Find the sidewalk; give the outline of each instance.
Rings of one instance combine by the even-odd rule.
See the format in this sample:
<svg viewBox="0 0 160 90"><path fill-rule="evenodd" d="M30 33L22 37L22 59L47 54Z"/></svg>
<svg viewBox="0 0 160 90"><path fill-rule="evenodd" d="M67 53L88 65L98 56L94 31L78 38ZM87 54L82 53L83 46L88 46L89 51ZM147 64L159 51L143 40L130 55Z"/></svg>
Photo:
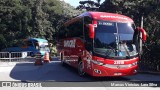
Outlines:
<svg viewBox="0 0 160 90"><path fill-rule="evenodd" d="M159 72L157 71L145 71L139 70L138 73L146 74L159 75L160 75L160 70Z"/></svg>

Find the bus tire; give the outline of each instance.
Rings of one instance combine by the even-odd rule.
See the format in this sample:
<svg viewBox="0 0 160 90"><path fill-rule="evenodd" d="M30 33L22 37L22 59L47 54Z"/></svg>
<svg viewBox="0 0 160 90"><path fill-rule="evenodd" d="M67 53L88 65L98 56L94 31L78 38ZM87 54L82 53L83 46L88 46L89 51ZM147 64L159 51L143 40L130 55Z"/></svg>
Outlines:
<svg viewBox="0 0 160 90"><path fill-rule="evenodd" d="M81 77L85 75L85 72L83 70L83 66L84 68L83 63L81 59L78 63L78 73L80 77L81 75Z"/></svg>

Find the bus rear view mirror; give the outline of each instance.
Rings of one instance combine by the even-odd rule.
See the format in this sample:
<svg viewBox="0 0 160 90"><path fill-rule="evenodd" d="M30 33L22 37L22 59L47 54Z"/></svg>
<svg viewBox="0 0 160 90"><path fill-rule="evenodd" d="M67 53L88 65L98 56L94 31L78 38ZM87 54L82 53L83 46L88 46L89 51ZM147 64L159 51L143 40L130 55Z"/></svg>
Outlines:
<svg viewBox="0 0 160 90"><path fill-rule="evenodd" d="M147 38L147 34L145 30L142 28L139 27L136 29L142 33L142 40L145 42Z"/></svg>
<svg viewBox="0 0 160 90"><path fill-rule="evenodd" d="M95 35L95 29L93 24L89 24L88 27L89 25L89 35L91 39L93 39Z"/></svg>

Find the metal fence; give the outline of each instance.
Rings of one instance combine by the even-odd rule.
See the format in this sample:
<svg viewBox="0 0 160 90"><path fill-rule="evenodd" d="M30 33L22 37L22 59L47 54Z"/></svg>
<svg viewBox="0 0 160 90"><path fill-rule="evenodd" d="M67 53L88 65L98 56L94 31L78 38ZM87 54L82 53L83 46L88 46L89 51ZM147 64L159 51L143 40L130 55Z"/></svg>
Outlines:
<svg viewBox="0 0 160 90"><path fill-rule="evenodd" d="M31 57L31 52L0 52L0 62L19 62L30 61L34 59L34 57Z"/></svg>

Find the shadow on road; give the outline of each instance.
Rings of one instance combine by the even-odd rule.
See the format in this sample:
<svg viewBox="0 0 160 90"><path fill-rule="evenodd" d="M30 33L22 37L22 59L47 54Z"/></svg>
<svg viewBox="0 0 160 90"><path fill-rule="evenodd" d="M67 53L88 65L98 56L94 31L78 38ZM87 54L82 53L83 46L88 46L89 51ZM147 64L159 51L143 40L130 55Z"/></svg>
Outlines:
<svg viewBox="0 0 160 90"><path fill-rule="evenodd" d="M72 68L73 67L66 66L62 66L60 62L56 62L52 61L51 63L45 64L41 66L34 66L34 63L17 63L11 71L10 73L10 77L17 80L24 81L48 81L65 82L89 82L106 81L124 81L129 80L129 79L121 77L108 77L98 78L92 77L88 75L87 75L84 77L80 77L77 72L77 70Z"/></svg>

